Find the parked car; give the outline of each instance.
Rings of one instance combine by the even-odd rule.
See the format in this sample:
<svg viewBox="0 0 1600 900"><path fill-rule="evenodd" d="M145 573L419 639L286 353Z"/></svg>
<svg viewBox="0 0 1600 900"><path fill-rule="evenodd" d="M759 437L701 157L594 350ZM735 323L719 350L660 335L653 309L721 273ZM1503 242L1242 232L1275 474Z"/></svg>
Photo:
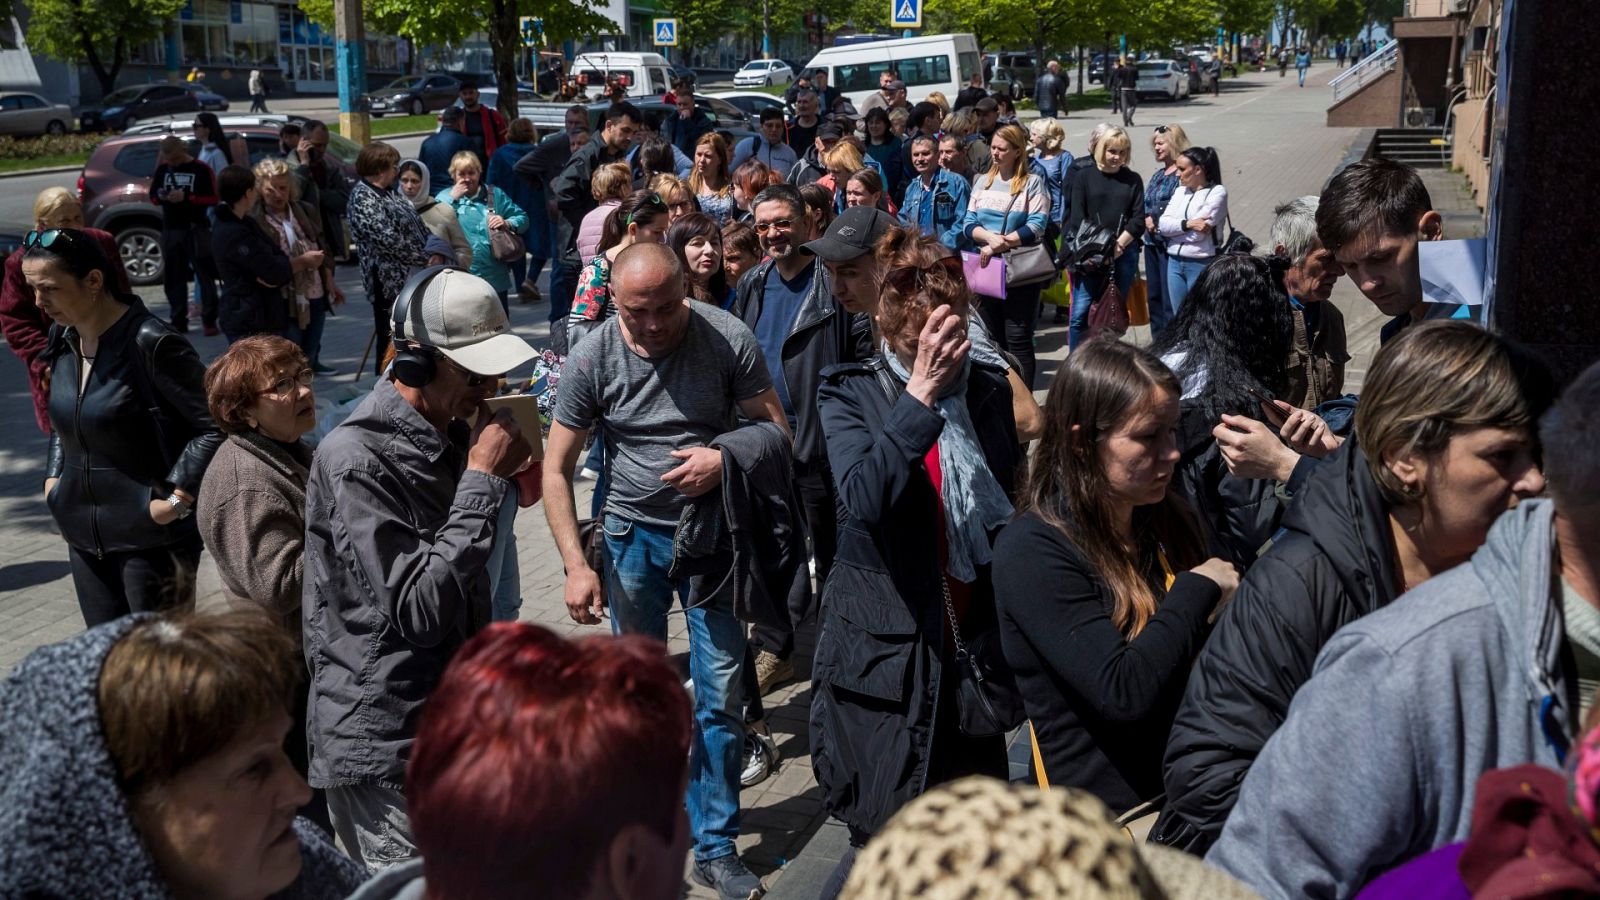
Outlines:
<svg viewBox="0 0 1600 900"><path fill-rule="evenodd" d="M794 70L786 63L780 60L755 59L748 62L732 76L734 87L786 85L794 80Z"/></svg>
<svg viewBox="0 0 1600 900"><path fill-rule="evenodd" d="M169 133L187 139L192 153L200 149L188 122L174 121L161 126L143 126L133 132L107 139L94 150L77 180L78 193L84 208L84 223L113 233L131 282L136 285L156 285L162 281L161 218L158 208L149 201L149 181L156 167L160 140ZM267 156L279 155L278 125L268 123L234 128L224 123L225 131L243 136L252 165ZM355 179L354 162L360 146L336 134L330 135L329 154L353 183Z"/></svg>
<svg viewBox="0 0 1600 900"><path fill-rule="evenodd" d="M1188 57L1191 70L1195 76L1191 81L1191 86L1195 92L1219 94L1222 69L1221 61L1209 53L1191 53Z"/></svg>
<svg viewBox="0 0 1600 900"><path fill-rule="evenodd" d="M518 115L522 115L520 111L534 103L542 102L543 98L528 87L518 87ZM484 87L479 89L479 103L490 108L498 108L498 89L493 87ZM458 95L448 106L463 106Z"/></svg>
<svg viewBox="0 0 1600 900"><path fill-rule="evenodd" d="M991 82L997 78L994 73L997 68L1009 70L1012 79L1020 86L1022 93L1012 95L1015 100L1031 94L1033 86L1038 74L1039 67L1033 54L1029 53L1002 51L986 54L984 63L986 76Z"/></svg>
<svg viewBox="0 0 1600 900"><path fill-rule="evenodd" d="M1106 58L1105 54L1095 54L1091 57L1088 69L1088 79L1089 83L1102 83L1105 81L1106 67Z"/></svg>
<svg viewBox="0 0 1600 900"><path fill-rule="evenodd" d="M311 118L301 114L268 113L264 114L239 114L218 116L219 124L227 131L235 131L254 126L268 127L277 130L290 121L302 124ZM124 130L122 135L129 136L143 134L166 134L180 131L186 135L193 120L191 116L178 116L154 120L143 121Z"/></svg>
<svg viewBox="0 0 1600 900"><path fill-rule="evenodd" d="M742 109L725 99L705 94L695 94L696 105L713 121L715 129L729 132L737 141L758 132L755 119L747 117ZM565 114L571 103L542 102L534 104L521 104L521 114L529 119L541 135L557 132L565 128ZM676 114L676 106L664 103L659 96L632 100L628 101L642 111L653 111L665 118ZM608 100L587 102L591 127L597 132L602 128L604 112L612 105Z"/></svg>
<svg viewBox="0 0 1600 900"><path fill-rule="evenodd" d="M202 92L191 90L182 85L158 83L130 86L115 91L103 98L100 104L80 110L79 117L80 126L84 132L120 131L141 120L201 111Z"/></svg>
<svg viewBox="0 0 1600 900"><path fill-rule="evenodd" d="M738 108L752 122L757 122L761 110L771 107L784 111L784 105L781 98L766 93L746 91L727 91L706 95L711 98L722 100Z"/></svg>
<svg viewBox="0 0 1600 900"><path fill-rule="evenodd" d="M419 115L444 108L457 99L461 82L452 76L439 74L404 76L396 79L382 88L364 95L370 115L376 118L389 114L402 114Z"/></svg>
<svg viewBox="0 0 1600 900"><path fill-rule="evenodd" d="M1138 78L1136 84L1136 92L1140 97L1151 96L1163 96L1172 101L1188 98L1191 94L1191 86L1186 65L1170 60L1163 59L1138 63Z"/></svg>
<svg viewBox="0 0 1600 900"><path fill-rule="evenodd" d="M64 134L75 126L76 120L68 106L64 104L53 104L36 94L20 92L0 92L0 135L25 136Z"/></svg>
<svg viewBox="0 0 1600 900"><path fill-rule="evenodd" d="M992 70L992 74L988 81L988 89L991 94L1009 96L1014 102L1024 97L1026 93L1023 85L1018 79L1017 75L1008 67L1001 66Z"/></svg>
<svg viewBox="0 0 1600 900"><path fill-rule="evenodd" d="M224 112L230 108L230 103L226 98L207 89L203 83L191 82L182 82L181 86L195 95L200 111Z"/></svg>

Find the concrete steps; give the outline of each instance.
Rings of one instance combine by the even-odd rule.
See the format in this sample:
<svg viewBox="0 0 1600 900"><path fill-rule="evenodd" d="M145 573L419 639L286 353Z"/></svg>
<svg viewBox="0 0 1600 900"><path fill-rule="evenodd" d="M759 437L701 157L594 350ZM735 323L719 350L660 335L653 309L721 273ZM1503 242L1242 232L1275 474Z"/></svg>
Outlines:
<svg viewBox="0 0 1600 900"><path fill-rule="evenodd" d="M1383 128L1377 130L1372 155L1405 163L1415 168L1445 168L1451 156L1450 137L1441 126L1425 128Z"/></svg>

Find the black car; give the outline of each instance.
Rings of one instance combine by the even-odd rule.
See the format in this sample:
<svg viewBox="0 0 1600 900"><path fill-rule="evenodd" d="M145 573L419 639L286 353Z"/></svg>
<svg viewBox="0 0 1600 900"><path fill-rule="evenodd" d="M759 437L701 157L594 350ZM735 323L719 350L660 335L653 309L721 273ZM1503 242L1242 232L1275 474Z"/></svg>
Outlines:
<svg viewBox="0 0 1600 900"><path fill-rule="evenodd" d="M697 105L711 120L716 131L729 133L735 143L756 134L757 128L740 108L725 100L697 94L695 98ZM658 97L649 99L628 101L642 112L653 111L661 116L663 123L669 117L677 115L677 106L662 102ZM596 135L602 129L604 113L611 105L609 101L588 103L592 129Z"/></svg>
<svg viewBox="0 0 1600 900"><path fill-rule="evenodd" d="M140 120L179 115L206 109L225 110L228 104L223 98L200 89L182 85L155 83L122 88L106 96L98 106L81 110L78 117L83 132L120 131Z"/></svg>
<svg viewBox="0 0 1600 900"><path fill-rule="evenodd" d="M459 95L461 81L453 76L438 73L418 76L401 76L384 87L368 93L365 97L368 111L375 118L389 114L418 115L448 107Z"/></svg>
<svg viewBox="0 0 1600 900"><path fill-rule="evenodd" d="M1103 54L1095 54L1090 61L1088 69L1088 82L1092 84L1097 83L1101 83L1105 82L1106 62L1107 57Z"/></svg>

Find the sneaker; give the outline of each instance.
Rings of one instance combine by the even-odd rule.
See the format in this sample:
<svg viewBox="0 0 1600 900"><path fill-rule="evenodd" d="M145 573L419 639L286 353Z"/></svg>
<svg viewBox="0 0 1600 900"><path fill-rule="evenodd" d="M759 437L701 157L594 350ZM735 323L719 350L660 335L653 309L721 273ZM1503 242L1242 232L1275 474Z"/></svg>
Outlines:
<svg viewBox="0 0 1600 900"><path fill-rule="evenodd" d="M691 871L691 878L697 884L715 889L722 900L755 900L765 894L765 888L760 879L748 870L735 853L709 860L697 860Z"/></svg>
<svg viewBox="0 0 1600 900"><path fill-rule="evenodd" d="M747 731L744 744L741 778L741 786L746 788L754 786L765 780L777 769L779 758L775 743L769 735L752 730Z"/></svg>
<svg viewBox="0 0 1600 900"><path fill-rule="evenodd" d="M1052 320L1054 325L1068 324L1068 319L1067 310L1063 307L1057 307Z"/></svg>
<svg viewBox="0 0 1600 900"><path fill-rule="evenodd" d="M339 371L335 368L318 362L313 364L311 368L316 375L331 375Z"/></svg>
<svg viewBox="0 0 1600 900"><path fill-rule="evenodd" d="M520 295L524 303L538 303L543 301L542 295L535 283L530 280L525 280L520 287Z"/></svg>
<svg viewBox="0 0 1600 900"><path fill-rule="evenodd" d="M214 337L220 335L220 329L214 324L208 324L203 326L203 334L207 337Z"/></svg>
<svg viewBox="0 0 1600 900"><path fill-rule="evenodd" d="M794 671L792 662L780 658L769 651L757 651L755 662L759 691L762 696L766 696L779 684L793 677Z"/></svg>

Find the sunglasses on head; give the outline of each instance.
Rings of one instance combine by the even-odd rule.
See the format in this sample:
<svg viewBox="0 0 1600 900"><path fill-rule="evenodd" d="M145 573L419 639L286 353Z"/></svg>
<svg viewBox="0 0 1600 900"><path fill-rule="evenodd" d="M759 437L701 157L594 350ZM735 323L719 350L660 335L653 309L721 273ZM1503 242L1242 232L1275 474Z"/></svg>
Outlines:
<svg viewBox="0 0 1600 900"><path fill-rule="evenodd" d="M1169 127L1164 125L1160 126L1156 126L1154 129L1154 133L1159 134L1164 134L1169 132Z"/></svg>
<svg viewBox="0 0 1600 900"><path fill-rule="evenodd" d="M68 229L50 229L29 231L25 236L23 242L23 249L43 248L47 249L52 247L57 241L61 241L68 245L74 245L75 239Z"/></svg>
<svg viewBox="0 0 1600 900"><path fill-rule="evenodd" d="M965 284L962 260L957 256L945 256L923 267L908 266L891 269L885 274L885 283L896 291L902 298L912 296L920 292L926 284L928 275L942 273L946 278Z"/></svg>

